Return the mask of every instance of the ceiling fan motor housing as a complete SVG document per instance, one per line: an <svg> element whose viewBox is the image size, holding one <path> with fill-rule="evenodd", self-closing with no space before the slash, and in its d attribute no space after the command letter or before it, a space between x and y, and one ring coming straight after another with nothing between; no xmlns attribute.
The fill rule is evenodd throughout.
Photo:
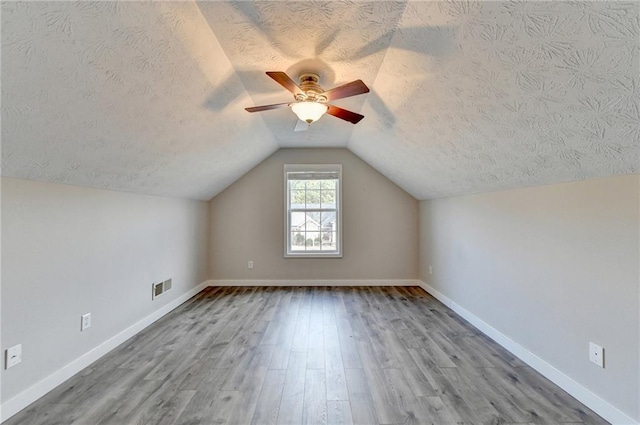
<svg viewBox="0 0 640 425"><path fill-rule="evenodd" d="M327 100L325 96L322 96L319 94L324 93L324 89L319 85L319 75L312 73L304 73L299 76L299 88L306 94L296 96L296 100L301 101L305 101L326 102Z"/></svg>

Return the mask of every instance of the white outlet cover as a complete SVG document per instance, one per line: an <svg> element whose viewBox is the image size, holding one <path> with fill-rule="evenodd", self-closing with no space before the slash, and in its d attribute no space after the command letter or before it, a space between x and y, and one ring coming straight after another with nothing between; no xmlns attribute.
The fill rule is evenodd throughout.
<svg viewBox="0 0 640 425"><path fill-rule="evenodd" d="M6 364L5 368L8 369L22 362L22 347L20 343L6 350L6 360L5 364Z"/></svg>
<svg viewBox="0 0 640 425"><path fill-rule="evenodd" d="M81 331L83 331L91 327L91 313L88 313L81 316Z"/></svg>
<svg viewBox="0 0 640 425"><path fill-rule="evenodd" d="M600 346L590 341L589 348L589 360L600 367L604 368L604 349Z"/></svg>
<svg viewBox="0 0 640 425"><path fill-rule="evenodd" d="M254 265L254 262L252 261L248 261L248 269L253 269Z"/></svg>

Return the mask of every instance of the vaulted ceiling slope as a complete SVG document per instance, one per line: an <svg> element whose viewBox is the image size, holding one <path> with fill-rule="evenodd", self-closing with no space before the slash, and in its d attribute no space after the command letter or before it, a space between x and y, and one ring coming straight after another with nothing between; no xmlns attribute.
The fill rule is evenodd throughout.
<svg viewBox="0 0 640 425"><path fill-rule="evenodd" d="M525 0L470 2L2 2L2 174L8 176L195 199L209 199L280 147L346 147L419 199L423 199L546 184L640 171L640 2L538 2ZM293 79L302 72L319 72L324 89L360 78L373 90L368 94L334 102L339 106L364 114L366 118L356 126L326 115L305 132L293 133L296 118L288 108L249 115L243 107L290 101L292 96L266 76L263 71L286 71Z"/></svg>
<svg viewBox="0 0 640 425"><path fill-rule="evenodd" d="M274 136L261 119L244 112L242 108L252 102L224 51L194 2L3 2L2 10L2 174L6 176L193 199L208 200L279 148Z"/></svg>

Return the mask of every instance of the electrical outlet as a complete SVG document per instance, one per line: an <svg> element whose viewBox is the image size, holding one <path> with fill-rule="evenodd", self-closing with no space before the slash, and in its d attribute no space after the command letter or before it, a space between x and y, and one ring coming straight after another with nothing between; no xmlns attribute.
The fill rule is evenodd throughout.
<svg viewBox="0 0 640 425"><path fill-rule="evenodd" d="M429 265L428 271L431 276L432 273L432 267L433 266Z"/></svg>
<svg viewBox="0 0 640 425"><path fill-rule="evenodd" d="M604 369L604 349L600 346L590 341L589 348L589 360L600 367Z"/></svg>
<svg viewBox="0 0 640 425"><path fill-rule="evenodd" d="M91 313L88 313L81 316L81 331L83 331L91 327Z"/></svg>
<svg viewBox="0 0 640 425"><path fill-rule="evenodd" d="M254 265L254 262L252 261L248 261L248 269L253 269Z"/></svg>
<svg viewBox="0 0 640 425"><path fill-rule="evenodd" d="M22 362L22 347L20 343L6 350L5 369L8 369Z"/></svg>

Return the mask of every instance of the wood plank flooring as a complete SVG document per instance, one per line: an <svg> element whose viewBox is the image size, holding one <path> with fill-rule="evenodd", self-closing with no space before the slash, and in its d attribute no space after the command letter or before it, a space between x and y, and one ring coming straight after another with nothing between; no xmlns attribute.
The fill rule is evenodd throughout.
<svg viewBox="0 0 640 425"><path fill-rule="evenodd" d="M414 424L418 425L479 424L604 424L608 423L488 338L422 290L414 287L238 287L230 288L208 288L11 419L5 425L94 425L323 424Z"/></svg>

